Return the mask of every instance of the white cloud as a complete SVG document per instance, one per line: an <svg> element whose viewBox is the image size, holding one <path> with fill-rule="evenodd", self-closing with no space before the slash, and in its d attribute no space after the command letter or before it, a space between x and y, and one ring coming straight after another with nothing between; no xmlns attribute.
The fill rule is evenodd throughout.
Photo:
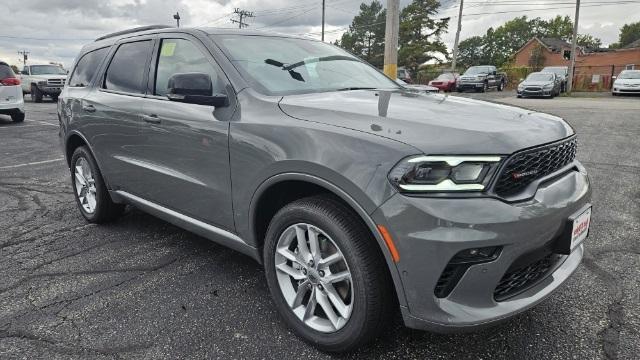
<svg viewBox="0 0 640 360"><path fill-rule="evenodd" d="M320 37L321 2L317 0L25 0L17 1L0 1L0 13L4 15L0 27L0 59L14 64L18 63L18 50L27 49L33 62L62 62L69 67L82 46L103 34L141 25L156 24L174 24L173 13L180 11L182 26L195 26L236 27L230 21L234 7L255 12L255 17L247 19L250 28L269 30L286 33L305 34L316 38ZM484 4L477 1L467 3L464 13L461 39L484 33L491 26L496 27L517 16L550 18L559 15L573 15L574 10L564 2L545 0L535 0L535 4L526 6L500 5L487 5L492 1L484 0ZM604 44L617 41L619 29L623 24L637 21L640 6L636 4L598 6L582 6L580 30L602 39ZM357 13L362 0L326 0L326 41L337 40ZM442 0L441 17L452 17L448 33L442 39L452 48L457 18L457 0ZM401 0L401 7L407 5L411 0ZM504 11L516 11L509 13L498 13ZM478 13L490 14L472 16Z"/></svg>

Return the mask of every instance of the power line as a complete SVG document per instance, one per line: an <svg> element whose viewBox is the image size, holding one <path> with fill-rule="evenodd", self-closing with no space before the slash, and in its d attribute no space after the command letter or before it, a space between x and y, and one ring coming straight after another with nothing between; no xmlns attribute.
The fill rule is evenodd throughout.
<svg viewBox="0 0 640 360"><path fill-rule="evenodd" d="M251 12L237 8L235 8L233 14L237 15L238 16L238 20L234 19L230 19L232 23L237 23L240 29L245 28L243 27L248 27L249 24L243 21L245 20L242 19L255 17L252 12Z"/></svg>
<svg viewBox="0 0 640 360"><path fill-rule="evenodd" d="M286 22L306 14L318 8L318 6L314 6L314 7L308 10L289 17L269 24L258 28L256 29L262 29L275 26L276 25Z"/></svg>

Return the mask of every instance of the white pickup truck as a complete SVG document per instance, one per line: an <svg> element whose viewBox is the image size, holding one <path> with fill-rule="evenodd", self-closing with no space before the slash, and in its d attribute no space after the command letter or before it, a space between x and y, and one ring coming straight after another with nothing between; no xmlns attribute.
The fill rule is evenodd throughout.
<svg viewBox="0 0 640 360"><path fill-rule="evenodd" d="M57 65L46 64L48 65L26 65L21 72L20 77L23 93L29 93L33 102L41 103L44 96L50 96L52 100L56 101L66 82L67 73L64 69Z"/></svg>

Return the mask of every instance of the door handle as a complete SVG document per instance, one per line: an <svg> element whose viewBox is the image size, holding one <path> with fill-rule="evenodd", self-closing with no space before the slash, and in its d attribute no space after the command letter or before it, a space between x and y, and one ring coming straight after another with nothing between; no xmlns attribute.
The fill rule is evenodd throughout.
<svg viewBox="0 0 640 360"><path fill-rule="evenodd" d="M83 105L82 108L83 111L90 112L95 112L96 110L96 108L92 105Z"/></svg>
<svg viewBox="0 0 640 360"><path fill-rule="evenodd" d="M161 121L156 114L148 115L143 115L145 114L141 115L142 118L145 122L153 124L160 124L161 122Z"/></svg>

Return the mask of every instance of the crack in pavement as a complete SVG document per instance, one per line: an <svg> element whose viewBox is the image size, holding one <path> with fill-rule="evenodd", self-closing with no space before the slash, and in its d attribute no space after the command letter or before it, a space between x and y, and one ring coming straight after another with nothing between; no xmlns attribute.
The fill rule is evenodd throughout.
<svg viewBox="0 0 640 360"><path fill-rule="evenodd" d="M602 342L602 348L607 359L617 359L619 350L620 336L622 328L625 324L624 317L624 311L622 303L624 291L617 278L597 264L595 259L587 253L583 259L585 267L601 279L612 295L613 301L607 306L607 317L609 321L609 325L598 333Z"/></svg>

